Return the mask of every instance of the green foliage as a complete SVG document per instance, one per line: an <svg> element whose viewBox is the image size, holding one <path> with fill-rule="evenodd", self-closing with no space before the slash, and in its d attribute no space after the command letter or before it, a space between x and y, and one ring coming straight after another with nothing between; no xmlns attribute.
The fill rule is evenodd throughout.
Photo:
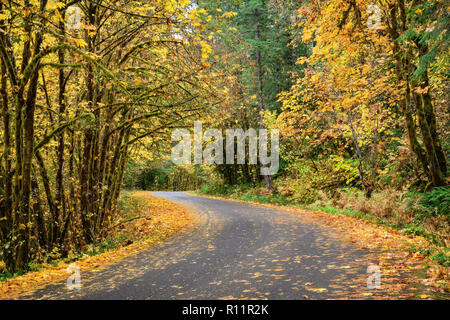
<svg viewBox="0 0 450 320"><path fill-rule="evenodd" d="M240 196L236 197L236 199L253 202L263 203L267 203L281 205L286 205L290 203L290 200L284 196L280 194L276 193L272 194L261 195L255 194L244 194Z"/></svg>
<svg viewBox="0 0 450 320"><path fill-rule="evenodd" d="M125 173L124 181L123 185L125 189L135 189L151 191L190 191L199 189L202 185L211 178L210 174L212 170L201 166L192 165L180 166L175 165L168 161L166 162L150 162L145 165L139 165L136 163L130 162L127 166Z"/></svg>
<svg viewBox="0 0 450 320"><path fill-rule="evenodd" d="M426 215L439 216L444 216L450 222L450 187L437 187L439 188L434 188L431 192L425 193L420 197L419 204L425 209L422 213Z"/></svg>
<svg viewBox="0 0 450 320"><path fill-rule="evenodd" d="M353 159L347 159L337 156L333 155L329 157L334 163L334 171L340 173L346 177L347 178L345 182L348 185L352 182L356 180L358 177L357 161Z"/></svg>
<svg viewBox="0 0 450 320"><path fill-rule="evenodd" d="M436 261L445 266L448 267L450 266L450 253L448 248L447 247L445 251L442 251L432 256L432 259L436 260Z"/></svg>
<svg viewBox="0 0 450 320"><path fill-rule="evenodd" d="M0 273L0 281L5 281L6 279L14 277L14 274L9 271L5 271Z"/></svg>
<svg viewBox="0 0 450 320"><path fill-rule="evenodd" d="M208 184L204 184L203 186L202 184L201 191L203 193L208 194L210 190L210 186Z"/></svg>
<svg viewBox="0 0 450 320"><path fill-rule="evenodd" d="M263 76L263 99L268 109L273 110L279 109L280 105L276 97L281 91L289 89L292 83L291 72L298 72L303 68L295 64L297 57L306 54L307 46L300 42L296 42L296 46L289 45L299 36L291 27L292 15L298 4L292 1L284 1L276 4L269 0L231 1L214 1L199 1L199 5L205 7L211 15L223 14L222 12L232 11L238 14L229 20L229 26L235 27L237 31L223 30L219 45L227 44L229 53L233 56L239 57L239 62L242 67L239 73L239 81L244 87L243 94L249 96L256 95L258 90L255 79L255 69L256 51L260 53ZM241 57L242 53L247 53L247 57ZM253 98L253 107L256 107L256 102ZM258 36L255 34L258 26ZM221 10L218 14L217 8Z"/></svg>

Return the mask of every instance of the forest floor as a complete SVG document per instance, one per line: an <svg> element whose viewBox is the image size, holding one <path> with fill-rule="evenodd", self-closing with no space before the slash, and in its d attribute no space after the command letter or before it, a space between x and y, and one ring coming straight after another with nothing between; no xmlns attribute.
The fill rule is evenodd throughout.
<svg viewBox="0 0 450 320"><path fill-rule="evenodd" d="M195 196L179 192L157 192L155 196L166 199L157 202L167 209L177 202L197 214L198 218L186 231L142 250L125 253L111 264L88 264L81 268L81 290L67 289L65 269L61 269L62 278L36 290L29 290L13 297L23 299L221 299L448 299L450 295L437 285L444 275L431 272L432 266L425 267L427 257L411 250L411 246L427 246L426 240L419 237L410 237L389 229L350 217L334 215L317 211L293 209L270 205L264 205ZM373 274L368 272L368 266L378 266L380 270L380 288L368 287L368 280ZM140 195L154 200L147 192Z"/></svg>

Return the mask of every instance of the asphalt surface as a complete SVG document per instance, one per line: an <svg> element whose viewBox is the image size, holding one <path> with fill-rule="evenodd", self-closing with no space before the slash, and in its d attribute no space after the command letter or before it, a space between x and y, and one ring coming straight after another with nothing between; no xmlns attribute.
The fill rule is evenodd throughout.
<svg viewBox="0 0 450 320"><path fill-rule="evenodd" d="M342 234L325 226L311 223L300 216L283 210L232 201L219 200L189 195L179 192L158 192L153 194L171 201L181 203L201 216L201 222L196 228L192 228L161 243L113 265L81 274L81 289L68 289L65 281L44 287L23 298L42 299L232 299L308 299L368 298L366 281L369 253L359 249L351 243L342 240Z"/></svg>

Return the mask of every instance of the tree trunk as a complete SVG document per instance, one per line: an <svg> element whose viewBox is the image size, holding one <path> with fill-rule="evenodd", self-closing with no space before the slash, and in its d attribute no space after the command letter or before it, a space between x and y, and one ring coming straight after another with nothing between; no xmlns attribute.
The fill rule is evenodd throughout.
<svg viewBox="0 0 450 320"><path fill-rule="evenodd" d="M258 84L257 92L258 102L259 124L260 129L265 129L263 118L263 111L265 110L263 94L263 87L261 53L260 48L257 47L256 50L257 78ZM260 41L260 31L259 16L260 14L257 8L254 10L255 24L255 39L257 43ZM269 175L262 175L267 185L267 189L271 192L273 192L273 188L272 177ZM262 167L267 168L267 164Z"/></svg>

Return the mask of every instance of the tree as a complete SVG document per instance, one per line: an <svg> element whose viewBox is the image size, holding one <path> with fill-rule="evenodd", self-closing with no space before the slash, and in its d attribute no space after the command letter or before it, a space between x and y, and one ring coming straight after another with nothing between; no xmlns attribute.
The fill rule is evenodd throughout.
<svg viewBox="0 0 450 320"><path fill-rule="evenodd" d="M0 146L2 151L0 158L0 260L5 261L11 271L27 268L29 262L44 251L65 254L70 250L82 250L87 244L96 243L103 235L118 198L125 168L133 146L142 141L148 141L202 112L205 106L215 102L214 84L208 79L210 45L202 33L203 25L198 15L188 14L187 0L171 1L32 1L26 0L19 2L2 2L0 16L0 35L2 122ZM80 24L76 27L68 18L73 11L80 13Z"/></svg>
<svg viewBox="0 0 450 320"><path fill-rule="evenodd" d="M371 17L372 12L368 9L370 1L337 1L325 4L319 1L310 1L298 10L301 21L299 26L305 42L312 42L314 46L311 57L299 59L299 63L307 63L308 69L304 75L300 75L295 85L280 96L285 111L280 117L280 123L287 131L302 134L307 140L312 141L313 153L336 152L336 143L344 154L350 150L359 173L359 181L369 197L380 169L377 159L380 155L380 144L396 145L392 142L398 138L397 125L402 117L410 145L430 183L434 186L445 184L446 168L445 157L442 151L427 73L437 57L444 52L446 43L442 29L431 37L425 33L422 38L410 41L408 28L416 29L416 11L421 6L413 2L387 1L377 2L382 13L379 28L369 28L366 23ZM431 5L436 11L433 17L442 16L446 10L436 3ZM424 45L427 40L434 49L432 55L428 55ZM422 19L419 29L426 30L428 22ZM286 124L286 119L291 117L299 121ZM411 10L409 18L405 15L407 8ZM421 176L420 169L416 167L417 176ZM325 143L332 144L327 150ZM419 127L422 140L418 137Z"/></svg>

